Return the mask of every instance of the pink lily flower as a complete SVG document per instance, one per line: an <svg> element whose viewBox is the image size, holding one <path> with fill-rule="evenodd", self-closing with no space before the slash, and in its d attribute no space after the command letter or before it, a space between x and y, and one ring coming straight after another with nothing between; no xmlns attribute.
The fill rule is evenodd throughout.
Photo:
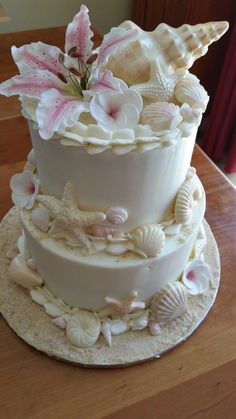
<svg viewBox="0 0 236 419"><path fill-rule="evenodd" d="M93 50L93 43L91 39L93 35L91 30L87 7L82 5L79 12L68 25L65 38L65 54L59 48L39 42L28 44L19 48L12 46L12 54L13 58L18 67L20 74L0 84L0 93L7 96L18 95L36 99L36 118L39 128L39 133L43 139L50 139L55 132L63 133L66 128L76 124L82 112L89 112L89 103L92 96L105 90L121 92L126 87L125 83L113 77L111 71L104 69L109 57L121 44L131 39L136 39L138 34L136 30L127 30L123 28L114 28L105 36L98 53Z"/></svg>

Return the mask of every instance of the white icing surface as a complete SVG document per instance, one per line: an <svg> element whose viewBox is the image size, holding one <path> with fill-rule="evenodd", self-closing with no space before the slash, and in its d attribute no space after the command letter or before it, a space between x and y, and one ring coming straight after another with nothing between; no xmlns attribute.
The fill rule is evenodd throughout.
<svg viewBox="0 0 236 419"><path fill-rule="evenodd" d="M167 237L164 249L158 257L143 259L127 254L123 256L109 256L104 254L88 256L82 256L78 249L69 248L62 240L56 240L48 237L47 233L39 232L29 220L29 212L25 211L21 214L28 247L32 256L37 263L39 273L43 278L47 287L57 296L62 299L68 304L91 310L98 310L105 306L105 296L121 299L135 290L138 292L137 299L141 301L146 301L156 292L167 284L176 280L184 270L193 247L205 210L205 194L203 193L198 205L194 210L190 224L181 228L179 235Z"/></svg>
<svg viewBox="0 0 236 419"><path fill-rule="evenodd" d="M125 208L129 215L127 221L120 228L125 231L147 223L160 222L173 208L173 203L177 193L186 176L190 163L196 135L196 129L189 138L182 138L167 147L162 146L150 151L143 153L134 150L121 156L114 154L111 150L107 150L102 153L90 155L83 147L64 146L57 140L44 141L39 137L38 132L30 127L33 145L36 158L39 177L44 193L61 198L65 184L69 181L75 185L79 207L83 210L105 211L110 207L120 207Z"/></svg>

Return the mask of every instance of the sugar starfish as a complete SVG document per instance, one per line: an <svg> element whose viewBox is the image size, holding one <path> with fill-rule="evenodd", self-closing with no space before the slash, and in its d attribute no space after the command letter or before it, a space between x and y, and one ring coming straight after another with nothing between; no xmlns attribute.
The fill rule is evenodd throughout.
<svg viewBox="0 0 236 419"><path fill-rule="evenodd" d="M134 301L137 296L137 291L132 291L125 299L121 300L121 301L108 296L105 297L105 300L108 305L108 307L106 307L100 311L99 315L103 317L117 313L123 316L124 315L128 314L136 309L141 309L145 308L145 304L144 302Z"/></svg>
<svg viewBox="0 0 236 419"><path fill-rule="evenodd" d="M153 64L151 70L150 81L140 84L133 85L131 88L140 93L143 97L157 101L168 101L172 99L174 93L174 89L176 84L179 79L183 78L186 73L186 70L177 71L176 73L172 74L165 74L157 60Z"/></svg>
<svg viewBox="0 0 236 419"><path fill-rule="evenodd" d="M36 199L49 210L54 219L51 227L49 233L52 237L59 238L64 238L71 245L75 246L81 245L91 252L92 246L84 230L84 228L103 221L107 216L101 212L91 212L83 211L78 208L74 187L72 183L68 182L65 186L61 201L55 197L44 195L38 195Z"/></svg>

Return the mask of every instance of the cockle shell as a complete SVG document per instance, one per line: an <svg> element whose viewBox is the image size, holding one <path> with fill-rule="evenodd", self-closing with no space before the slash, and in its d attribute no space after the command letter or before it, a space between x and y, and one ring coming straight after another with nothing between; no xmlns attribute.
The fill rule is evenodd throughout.
<svg viewBox="0 0 236 419"><path fill-rule="evenodd" d="M133 251L137 253L143 257L154 257L158 255L162 250L165 244L165 235L161 226L153 224L148 224L140 227L136 229L132 235L132 241L135 247Z"/></svg>
<svg viewBox="0 0 236 419"><path fill-rule="evenodd" d="M206 109L209 99L209 97L206 91L202 85L196 81L191 78L185 77L187 78L183 78L177 82L175 89L175 95L179 102L183 104L183 103L187 103L188 104L194 108L200 108L203 113Z"/></svg>
<svg viewBox="0 0 236 419"><path fill-rule="evenodd" d="M50 214L49 210L45 207L43 206L39 206L32 211L31 215L31 219L35 226L39 228L41 230L46 232L49 228L50 218Z"/></svg>
<svg viewBox="0 0 236 419"><path fill-rule="evenodd" d="M99 336L100 332L100 322L96 316L90 312L81 310L79 312L71 316L67 322L66 331L67 336L71 343L79 347L88 347L93 345L97 340Z"/></svg>
<svg viewBox="0 0 236 419"><path fill-rule="evenodd" d="M176 127L183 119L180 113L180 107L171 103L165 102L155 102L144 107L143 111L141 115L141 122L145 125L149 125L153 131L166 130L170 130Z"/></svg>
<svg viewBox="0 0 236 419"><path fill-rule="evenodd" d="M118 207L111 207L106 211L107 219L107 220L116 225L122 224L126 221L128 217L128 213L124 208Z"/></svg>
<svg viewBox="0 0 236 419"><path fill-rule="evenodd" d="M22 287L30 289L42 285L43 281L40 275L39 274L28 267L24 258L21 254L18 254L12 261L9 268L9 274L12 280Z"/></svg>
<svg viewBox="0 0 236 419"><path fill-rule="evenodd" d="M188 292L186 288L183 284L179 282L174 283L169 285L159 292L153 299L151 305L151 319L156 321L160 324L173 320L178 317L182 315L187 309L188 305Z"/></svg>
<svg viewBox="0 0 236 419"><path fill-rule="evenodd" d="M201 198L202 192L200 184L195 175L191 178L187 178L182 185L179 190L177 196L175 206L175 220L176 224L186 224L190 220L192 213L194 202Z"/></svg>
<svg viewBox="0 0 236 419"><path fill-rule="evenodd" d="M129 85L147 82L150 78L151 68L154 59L161 63L162 68L166 68L166 73L173 74L179 69L189 69L196 59L206 54L208 47L212 42L216 41L225 33L228 28L228 22L211 22L192 26L185 24L176 29L166 24L162 23L152 32L145 32L131 21L127 21L120 25L127 29L136 29L139 33L139 38L135 41L127 42L124 46L117 49L114 55L110 56L107 67L113 72L113 75L124 80Z"/></svg>

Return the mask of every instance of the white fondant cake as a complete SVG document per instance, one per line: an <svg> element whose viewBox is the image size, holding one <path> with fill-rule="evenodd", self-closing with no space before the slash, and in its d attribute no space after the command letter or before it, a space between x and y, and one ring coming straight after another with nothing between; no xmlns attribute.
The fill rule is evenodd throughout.
<svg viewBox="0 0 236 419"><path fill-rule="evenodd" d="M67 336L74 345L83 347L93 345L102 332L108 344L112 343L111 335L148 327L151 334L160 333L161 324L175 319L187 310L189 293L193 295L207 291L212 272L201 256L205 241L202 223L205 210L205 193L194 169L190 165L197 129L208 102L208 96L198 79L187 71L196 59L207 52L207 47L228 29L227 21L192 26L183 24L178 30L161 23L154 32L145 32L131 22L126 22L106 35L99 49L94 51L87 8L83 5L69 26L66 33L65 52L40 42L12 49L12 54L21 74L0 85L0 92L5 95L20 94L23 114L28 118L33 148L24 171L11 179L12 200L20 209L23 233L18 242L19 254L11 253L10 275L15 282L29 289L33 300L44 307L56 326L66 329Z"/></svg>

